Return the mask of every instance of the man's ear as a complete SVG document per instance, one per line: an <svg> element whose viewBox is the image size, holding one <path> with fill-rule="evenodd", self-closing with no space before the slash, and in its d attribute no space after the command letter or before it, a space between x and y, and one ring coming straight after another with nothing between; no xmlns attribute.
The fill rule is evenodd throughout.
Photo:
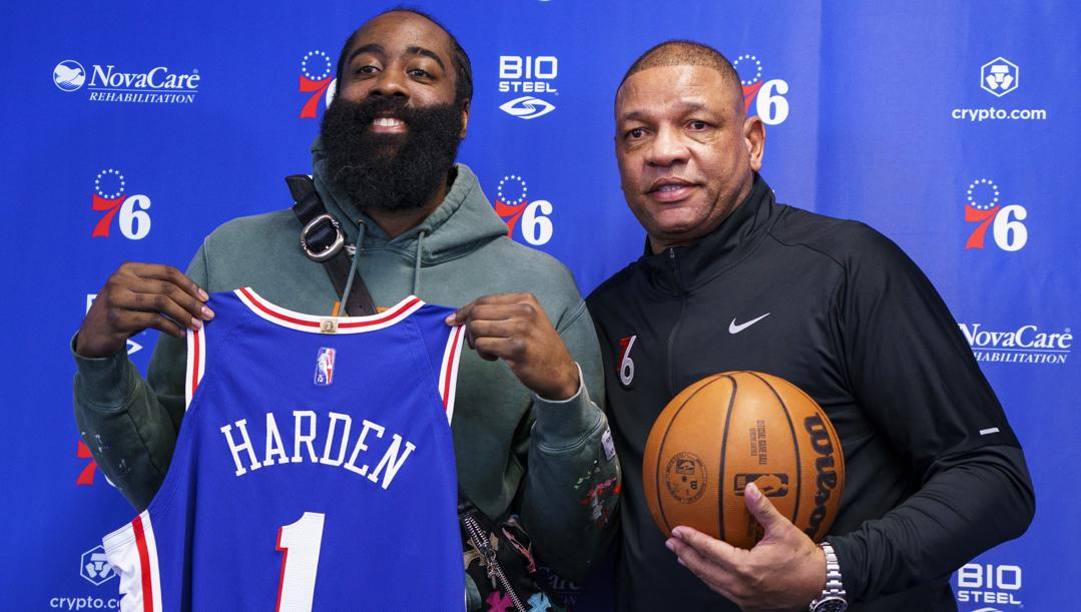
<svg viewBox="0 0 1081 612"><path fill-rule="evenodd" d="M471 100L467 98L462 101L460 110L462 127L459 133L459 140L466 138L469 117Z"/></svg>
<svg viewBox="0 0 1081 612"><path fill-rule="evenodd" d="M766 136L764 122L757 115L745 118L743 129L743 135L745 144L747 148L751 168L756 172L760 171L763 163Z"/></svg>

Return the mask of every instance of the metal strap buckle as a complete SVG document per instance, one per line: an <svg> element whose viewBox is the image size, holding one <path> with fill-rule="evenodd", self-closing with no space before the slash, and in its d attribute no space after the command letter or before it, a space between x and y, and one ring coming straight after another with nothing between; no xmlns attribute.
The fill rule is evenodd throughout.
<svg viewBox="0 0 1081 612"><path fill-rule="evenodd" d="M320 262L326 261L336 255L344 245L345 239L339 222L329 214L325 213L315 217L305 225L301 233L300 242L302 248L308 257L315 261ZM314 229L318 225L323 222L327 222L332 226L335 232L335 237L331 244L322 250L318 252L313 251L308 244L308 236Z"/></svg>

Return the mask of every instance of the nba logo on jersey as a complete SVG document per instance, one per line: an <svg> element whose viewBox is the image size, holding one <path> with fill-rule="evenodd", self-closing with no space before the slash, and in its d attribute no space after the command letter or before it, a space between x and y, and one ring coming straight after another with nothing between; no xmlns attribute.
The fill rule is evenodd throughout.
<svg viewBox="0 0 1081 612"><path fill-rule="evenodd" d="M327 386L332 384L336 352L334 348L320 347L318 351L316 362L316 368L314 378L314 384L320 386Z"/></svg>

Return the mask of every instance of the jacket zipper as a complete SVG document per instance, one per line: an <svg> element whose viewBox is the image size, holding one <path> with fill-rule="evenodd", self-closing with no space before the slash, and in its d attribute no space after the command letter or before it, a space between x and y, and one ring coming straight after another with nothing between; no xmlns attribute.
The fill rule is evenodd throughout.
<svg viewBox="0 0 1081 612"><path fill-rule="evenodd" d="M488 575L490 580L497 581L504 589L511 599L515 609L521 612L527 612L503 571L496 558L496 552L491 546L488 540L483 537L483 532L473 517L468 515L462 518L469 533L470 538L474 545L481 553L486 561Z"/></svg>
<svg viewBox="0 0 1081 612"><path fill-rule="evenodd" d="M676 367L674 362L675 358L675 354L674 349L675 339L684 316L684 312L686 304L686 292L682 286L679 276L679 271L675 248L670 247L668 253L676 288L679 292L680 298L680 312L669 334L667 345L667 357L668 367L667 378L669 392L669 396L673 396L681 390L674 388Z"/></svg>

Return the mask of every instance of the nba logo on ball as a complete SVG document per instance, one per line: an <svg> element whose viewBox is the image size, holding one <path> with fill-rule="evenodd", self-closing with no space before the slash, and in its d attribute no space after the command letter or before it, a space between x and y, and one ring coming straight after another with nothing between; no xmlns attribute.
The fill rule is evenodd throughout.
<svg viewBox="0 0 1081 612"><path fill-rule="evenodd" d="M332 384L336 352L334 348L321 347L317 354L315 375L314 376L314 384L320 386L327 386Z"/></svg>

